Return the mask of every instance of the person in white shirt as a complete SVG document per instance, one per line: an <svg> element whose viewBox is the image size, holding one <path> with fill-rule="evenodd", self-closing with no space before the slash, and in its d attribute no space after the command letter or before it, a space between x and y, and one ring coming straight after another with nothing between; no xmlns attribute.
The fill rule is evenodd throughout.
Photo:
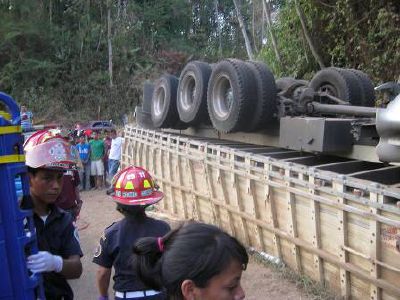
<svg viewBox="0 0 400 300"><path fill-rule="evenodd" d="M117 172L119 168L120 164L121 156L121 149L123 141L122 137L118 135L116 130L112 130L111 133L111 139L112 137L111 145L109 153L108 170L109 176L108 181L111 182L113 177Z"/></svg>
<svg viewBox="0 0 400 300"><path fill-rule="evenodd" d="M20 113L21 123L21 127L24 132L33 130L32 129L32 125L33 115L31 111L28 111L25 105L22 105L21 108Z"/></svg>

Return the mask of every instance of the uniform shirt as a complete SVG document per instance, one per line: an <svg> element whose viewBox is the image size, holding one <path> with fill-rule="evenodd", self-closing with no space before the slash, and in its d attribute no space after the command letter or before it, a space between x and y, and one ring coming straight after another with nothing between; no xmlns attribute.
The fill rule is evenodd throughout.
<svg viewBox="0 0 400 300"><path fill-rule="evenodd" d="M77 228L73 224L73 219L71 214L59 208L54 205L50 205L51 211L45 223L38 215L34 214L34 220L38 243L38 247L40 251L47 251L54 255L58 255L65 259L71 256L76 255L83 256L80 246ZM69 300L73 299L73 294L72 290L64 276L59 273L53 272L47 272L43 274L42 272L46 299L62 299ZM23 199L21 206L24 209L33 209L32 200L28 197Z"/></svg>
<svg viewBox="0 0 400 300"><path fill-rule="evenodd" d="M132 264L132 248L137 239L144 237L159 237L164 235L170 230L170 226L166 222L147 217L143 220L139 221L133 218L125 218L117 222L106 228L94 255L93 262L105 268L111 268L114 266L115 272L113 289L120 292L145 290L148 289L138 278Z"/></svg>
<svg viewBox="0 0 400 300"><path fill-rule="evenodd" d="M98 160L102 158L104 156L105 152L104 144L102 140L94 140L94 139L89 142L90 144L91 152L90 156L92 161Z"/></svg>

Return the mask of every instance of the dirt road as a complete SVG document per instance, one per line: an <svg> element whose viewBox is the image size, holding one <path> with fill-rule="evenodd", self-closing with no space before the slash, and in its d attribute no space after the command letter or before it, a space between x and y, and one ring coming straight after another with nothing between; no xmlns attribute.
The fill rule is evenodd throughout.
<svg viewBox="0 0 400 300"><path fill-rule="evenodd" d="M92 256L95 248L103 229L114 221L120 219L121 215L115 210L115 205L109 196L105 195L105 191L91 191L81 193L84 202L80 218L78 224L82 249L84 253L84 257L82 258L84 271L80 279L70 281L75 294L75 299L80 300L96 300L98 296L95 280L96 265L91 262ZM247 270L243 274L243 286L246 293L246 299L258 300L263 299L277 299L281 300L288 299L295 300L299 299L306 300L310 299L292 283L284 280L271 270L254 262L250 262ZM166 218L161 214L154 213L154 216L160 218ZM112 294L112 290L110 286L110 295Z"/></svg>

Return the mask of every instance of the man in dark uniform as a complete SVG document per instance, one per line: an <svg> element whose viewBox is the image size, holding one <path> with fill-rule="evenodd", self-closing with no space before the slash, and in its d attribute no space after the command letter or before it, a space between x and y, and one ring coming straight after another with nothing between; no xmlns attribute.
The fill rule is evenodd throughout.
<svg viewBox="0 0 400 300"><path fill-rule="evenodd" d="M73 300L73 292L66 279L79 278L82 272L82 265L80 259L82 253L79 242L77 229L73 224L73 218L71 214L59 208L54 204L62 189L63 172L75 168L78 155L72 151L70 144L61 138L46 131L40 131L31 136L24 145L30 185L30 197L22 200L21 207L25 209L33 209L34 219L38 239L39 253L28 256L27 263L28 269L33 273L43 273L45 293L46 299L63 300Z"/></svg>
<svg viewBox="0 0 400 300"><path fill-rule="evenodd" d="M157 237L165 235L170 229L169 225L166 222L148 217L145 212L145 207L160 201L163 197L163 193L156 190L153 180L146 170L136 167L128 167L115 175L115 179L113 184L115 192L113 198L117 203L117 210L124 215L123 219L106 228L94 255L93 262L99 265L97 273L97 283L100 295L99 300L108 300L108 291L110 280L112 266L115 269L114 282L115 299L165 299L163 293L148 288L140 281L132 265L132 249L134 244L137 239L150 236Z"/></svg>

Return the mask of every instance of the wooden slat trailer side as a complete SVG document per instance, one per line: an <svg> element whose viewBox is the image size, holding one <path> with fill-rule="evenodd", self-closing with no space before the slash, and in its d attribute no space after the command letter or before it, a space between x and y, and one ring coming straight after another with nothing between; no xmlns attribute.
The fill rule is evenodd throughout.
<svg viewBox="0 0 400 300"><path fill-rule="evenodd" d="M183 220L193 219L217 225L242 241L245 245L278 257L291 268L329 286L334 291L345 298L360 299L400 299L400 256L396 248L396 240L400 235L400 213L396 205L400 198L400 167L351 159L326 156L317 156L296 151L204 137L194 137L137 128L129 125L125 127L125 143L122 155L122 167L132 164L143 166L151 172L165 194L165 198L160 205L165 212Z"/></svg>

